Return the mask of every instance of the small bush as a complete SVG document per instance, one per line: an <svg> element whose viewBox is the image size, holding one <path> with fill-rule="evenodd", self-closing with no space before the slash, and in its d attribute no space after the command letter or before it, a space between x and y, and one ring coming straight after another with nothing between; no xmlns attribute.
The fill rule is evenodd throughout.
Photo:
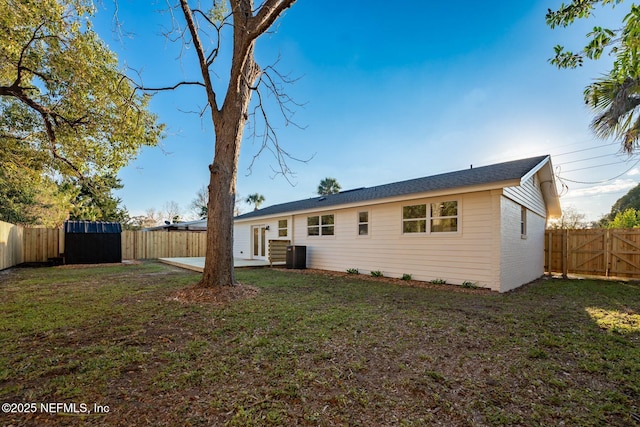
<svg viewBox="0 0 640 427"><path fill-rule="evenodd" d="M384 277L382 272L378 270L379 271L371 271L371 276L376 277Z"/></svg>
<svg viewBox="0 0 640 427"><path fill-rule="evenodd" d="M447 282L446 280L442 279L434 279L429 283L436 284L446 284Z"/></svg>
<svg viewBox="0 0 640 427"><path fill-rule="evenodd" d="M346 272L349 274L359 274L359 270L356 268L351 268L346 270Z"/></svg>
<svg viewBox="0 0 640 427"><path fill-rule="evenodd" d="M475 289L479 288L479 286L477 284L477 282L464 281L461 286L464 288Z"/></svg>
<svg viewBox="0 0 640 427"><path fill-rule="evenodd" d="M403 275L401 279L405 281L409 281L413 278L412 277L410 274L406 274L407 273L403 274Z"/></svg>

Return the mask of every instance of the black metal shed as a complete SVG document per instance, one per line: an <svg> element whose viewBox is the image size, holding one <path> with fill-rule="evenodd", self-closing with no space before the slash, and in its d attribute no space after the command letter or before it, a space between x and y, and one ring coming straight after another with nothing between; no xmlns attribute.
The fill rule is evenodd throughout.
<svg viewBox="0 0 640 427"><path fill-rule="evenodd" d="M114 222L74 221L67 221L64 223L65 241L65 247L64 252L66 264L87 264L110 263L118 263L122 261L122 255L121 236L122 228L120 223Z"/></svg>

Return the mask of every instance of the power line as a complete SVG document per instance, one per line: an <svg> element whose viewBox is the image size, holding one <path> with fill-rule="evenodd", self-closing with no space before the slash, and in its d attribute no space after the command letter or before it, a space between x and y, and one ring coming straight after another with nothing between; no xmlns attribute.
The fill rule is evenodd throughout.
<svg viewBox="0 0 640 427"><path fill-rule="evenodd" d="M551 157L558 157L570 154L572 154L587 151L601 148L609 146L618 144L617 142L613 142L613 143L601 145L595 147L591 147L573 151L568 152L554 155Z"/></svg>
<svg viewBox="0 0 640 427"><path fill-rule="evenodd" d="M619 165L622 163L620 162L613 162L611 163L610 163L595 165L581 168L569 170L564 172L565 173L569 173L579 171L592 169L597 168L614 165Z"/></svg>
<svg viewBox="0 0 640 427"><path fill-rule="evenodd" d="M617 154L610 154L612 153L608 154L581 159L577 160L569 161L557 164L557 166L560 166L568 164L586 161L601 158L615 156L619 155Z"/></svg>
<svg viewBox="0 0 640 427"><path fill-rule="evenodd" d="M564 181L580 184L585 184L589 185L606 183L616 179L626 174L630 171L636 166L640 163L640 158L633 165L623 172L616 176L605 180L593 182L579 181L560 177L559 173L556 173L556 176L561 182ZM613 164L618 164L617 162Z"/></svg>

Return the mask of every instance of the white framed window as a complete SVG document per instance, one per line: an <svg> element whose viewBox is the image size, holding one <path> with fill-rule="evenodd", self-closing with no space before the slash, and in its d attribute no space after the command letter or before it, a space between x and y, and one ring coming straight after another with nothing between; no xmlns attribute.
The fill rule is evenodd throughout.
<svg viewBox="0 0 640 427"><path fill-rule="evenodd" d="M312 216L307 218L307 236L333 236L335 229L335 222L333 213L326 215Z"/></svg>
<svg viewBox="0 0 640 427"><path fill-rule="evenodd" d="M439 232L458 232L458 201L443 201L445 202L431 203L430 206L430 211L431 215L430 224L430 230L432 233Z"/></svg>
<svg viewBox="0 0 640 427"><path fill-rule="evenodd" d="M422 204L418 205L403 206L403 233L426 233L427 215L427 204Z"/></svg>
<svg viewBox="0 0 640 427"><path fill-rule="evenodd" d="M289 220L285 219L283 220L279 220L278 223L278 237L287 237L288 233L288 221Z"/></svg>
<svg viewBox="0 0 640 427"><path fill-rule="evenodd" d="M358 212L358 235L361 236L368 236L369 234L369 212L367 211L362 211Z"/></svg>
<svg viewBox="0 0 640 427"><path fill-rule="evenodd" d="M521 238L526 238L527 236L527 211L526 207L522 206L521 207L521 213L520 224Z"/></svg>
<svg viewBox="0 0 640 427"><path fill-rule="evenodd" d="M453 233L458 232L458 222L459 218L458 211L458 201L452 200L425 204L411 205L403 207L403 234L422 233Z"/></svg>

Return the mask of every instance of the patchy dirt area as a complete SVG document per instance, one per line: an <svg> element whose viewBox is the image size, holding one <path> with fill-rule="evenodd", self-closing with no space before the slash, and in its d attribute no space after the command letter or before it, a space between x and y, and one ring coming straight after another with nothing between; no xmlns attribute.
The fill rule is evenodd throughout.
<svg viewBox="0 0 640 427"><path fill-rule="evenodd" d="M367 281L381 283L387 283L402 286L406 286L427 289L433 289L472 294L479 294L496 293L486 288L466 288L461 286L448 284L437 284L428 282L413 280L405 280L397 278L383 277L375 277L370 275L360 274L351 274L346 272L342 272L313 269L291 269L275 268L278 270L295 274L308 275L317 275L335 278L346 279L351 279L361 281Z"/></svg>
<svg viewBox="0 0 640 427"><path fill-rule="evenodd" d="M170 299L183 303L203 303L221 306L242 300L255 297L260 291L258 287L241 284L237 284L234 286L223 286L211 288L191 287L177 291Z"/></svg>

